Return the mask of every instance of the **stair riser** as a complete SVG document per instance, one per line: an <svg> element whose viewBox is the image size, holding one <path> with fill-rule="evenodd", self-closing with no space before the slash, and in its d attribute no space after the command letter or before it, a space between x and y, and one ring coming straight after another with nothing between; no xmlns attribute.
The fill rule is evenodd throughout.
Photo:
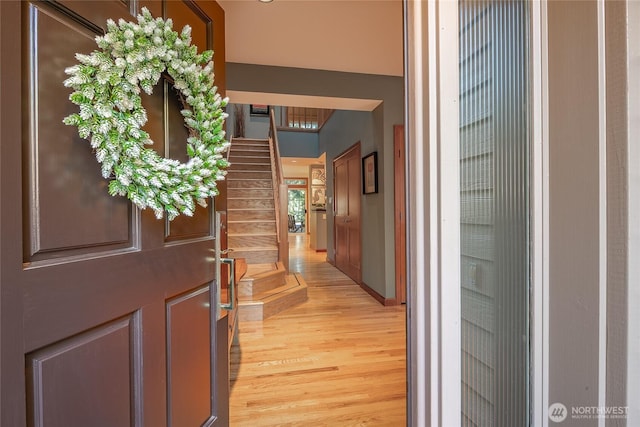
<svg viewBox="0 0 640 427"><path fill-rule="evenodd" d="M233 147L242 146L255 146L253 145L262 146L269 146L269 141L266 139L237 139L237 138L232 141L232 145Z"/></svg>
<svg viewBox="0 0 640 427"><path fill-rule="evenodd" d="M276 233L276 228L275 221L255 222L239 222L237 223L228 221L227 224L228 234L247 233L253 232L255 233L259 233L263 232L268 233Z"/></svg>
<svg viewBox="0 0 640 427"><path fill-rule="evenodd" d="M272 176L270 171L264 172L258 172L252 171L248 172L240 171L236 171L232 169L228 171L228 179L263 179L261 180L271 179Z"/></svg>
<svg viewBox="0 0 640 427"><path fill-rule="evenodd" d="M233 199L229 198L227 201L227 207L230 209L274 209L274 199Z"/></svg>
<svg viewBox="0 0 640 427"><path fill-rule="evenodd" d="M270 156L237 156L232 154L229 158L230 163L234 166L239 163L259 163L270 164Z"/></svg>
<svg viewBox="0 0 640 427"><path fill-rule="evenodd" d="M269 198L273 199L273 191L270 189L246 189L228 188L227 193L227 198Z"/></svg>
<svg viewBox="0 0 640 427"><path fill-rule="evenodd" d="M261 148L232 148L232 151L230 153L230 157L237 156L242 156L261 157L270 158L270 150L267 148Z"/></svg>
<svg viewBox="0 0 640 427"><path fill-rule="evenodd" d="M271 172L271 164L253 163L233 163L233 160L231 163L231 171L266 171Z"/></svg>
<svg viewBox="0 0 640 427"><path fill-rule="evenodd" d="M277 240L275 235L259 236L235 236L228 233L228 246L232 248L236 248L241 247L245 248L252 247L264 247L277 246Z"/></svg>
<svg viewBox="0 0 640 427"><path fill-rule="evenodd" d="M240 321L253 321L266 319L282 311L307 300L307 287L302 287L299 289L289 293L280 298L274 300L264 304L257 304L247 305L239 304L238 317Z"/></svg>
<svg viewBox="0 0 640 427"><path fill-rule="evenodd" d="M228 215L227 217L229 221L235 221L258 220L275 220L275 214L274 210L257 210L253 211L247 210L234 210L228 208Z"/></svg>
<svg viewBox="0 0 640 427"><path fill-rule="evenodd" d="M232 253L234 258L245 258L247 264L254 264L273 263L277 262L278 252L276 248L271 250L249 251L245 251L237 250Z"/></svg>
<svg viewBox="0 0 640 427"><path fill-rule="evenodd" d="M265 277L246 281L242 280L238 285L238 296L240 299L247 298L259 298L262 293L269 291L281 286L285 283L285 271L279 271Z"/></svg>
<svg viewBox="0 0 640 427"><path fill-rule="evenodd" d="M248 180L234 179L228 176L227 177L227 189L250 189L248 188L257 189L273 189L272 181L271 177L268 179L262 179L260 180L256 179Z"/></svg>

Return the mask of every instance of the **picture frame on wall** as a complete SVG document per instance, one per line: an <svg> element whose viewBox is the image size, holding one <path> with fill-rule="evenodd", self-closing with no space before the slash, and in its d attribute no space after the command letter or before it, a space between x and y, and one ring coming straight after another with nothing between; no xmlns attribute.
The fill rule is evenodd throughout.
<svg viewBox="0 0 640 427"><path fill-rule="evenodd" d="M270 106L269 105L257 104L250 104L250 115L253 116L257 116L268 117L269 115Z"/></svg>
<svg viewBox="0 0 640 427"><path fill-rule="evenodd" d="M377 152L373 152L363 157L362 162L363 190L363 194L370 194L378 192L377 160Z"/></svg>
<svg viewBox="0 0 640 427"><path fill-rule="evenodd" d="M311 175L311 185L316 185L325 186L326 182L326 178L325 169L323 165L310 165Z"/></svg>

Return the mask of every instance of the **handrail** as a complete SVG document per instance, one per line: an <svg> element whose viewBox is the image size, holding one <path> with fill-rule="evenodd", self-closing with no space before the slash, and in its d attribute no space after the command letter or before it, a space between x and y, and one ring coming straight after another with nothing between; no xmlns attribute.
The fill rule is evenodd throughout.
<svg viewBox="0 0 640 427"><path fill-rule="evenodd" d="M231 148L231 144L233 143L233 136L230 136L229 141L230 145L228 149L226 151L226 157L227 163L229 160Z"/></svg>
<svg viewBox="0 0 640 427"><path fill-rule="evenodd" d="M272 108L270 112L269 145L272 171L273 187L276 227L276 233L278 245L278 261L282 263L287 271L289 270L289 255L288 251L289 247L288 240L287 215L287 201L288 193L286 184L284 184L284 177L280 155L277 134L277 130L274 110Z"/></svg>
<svg viewBox="0 0 640 427"><path fill-rule="evenodd" d="M274 157L275 162L277 179L278 184L284 184L284 177L282 169L282 165L280 156L276 124L275 113L272 108L270 111L270 124L269 135L271 147L274 151L275 159Z"/></svg>

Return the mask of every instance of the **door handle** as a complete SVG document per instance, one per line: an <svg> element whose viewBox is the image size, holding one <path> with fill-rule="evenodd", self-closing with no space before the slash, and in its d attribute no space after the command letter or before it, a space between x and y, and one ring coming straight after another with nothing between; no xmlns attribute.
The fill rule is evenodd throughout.
<svg viewBox="0 0 640 427"><path fill-rule="evenodd" d="M220 302L220 308L230 311L234 309L235 303L235 265L236 259L232 258L222 258L220 263L228 264L230 269L229 292L229 302L226 304Z"/></svg>
<svg viewBox="0 0 640 427"><path fill-rule="evenodd" d="M221 232L222 226L220 213L216 211L215 218L215 241L214 246L215 268L216 296L216 318L220 318L220 310L233 310L235 305L235 258L223 258L222 255L232 251L231 249L221 250ZM221 264L229 264L230 272L229 295L229 303L222 303L221 298Z"/></svg>

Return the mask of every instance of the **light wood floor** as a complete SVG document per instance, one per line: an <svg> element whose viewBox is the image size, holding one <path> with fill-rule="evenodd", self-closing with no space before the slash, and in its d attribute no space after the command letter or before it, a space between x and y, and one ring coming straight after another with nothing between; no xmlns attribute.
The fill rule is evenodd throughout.
<svg viewBox="0 0 640 427"><path fill-rule="evenodd" d="M308 285L308 301L262 321L243 322L239 323L239 344L233 344L231 352L231 387L230 406L231 426L265 427L270 426L404 426L406 406L406 377L405 306L387 307L382 306L350 279L325 261L327 253L316 253L307 249L306 235L290 235L290 267L292 272L300 272Z"/></svg>

